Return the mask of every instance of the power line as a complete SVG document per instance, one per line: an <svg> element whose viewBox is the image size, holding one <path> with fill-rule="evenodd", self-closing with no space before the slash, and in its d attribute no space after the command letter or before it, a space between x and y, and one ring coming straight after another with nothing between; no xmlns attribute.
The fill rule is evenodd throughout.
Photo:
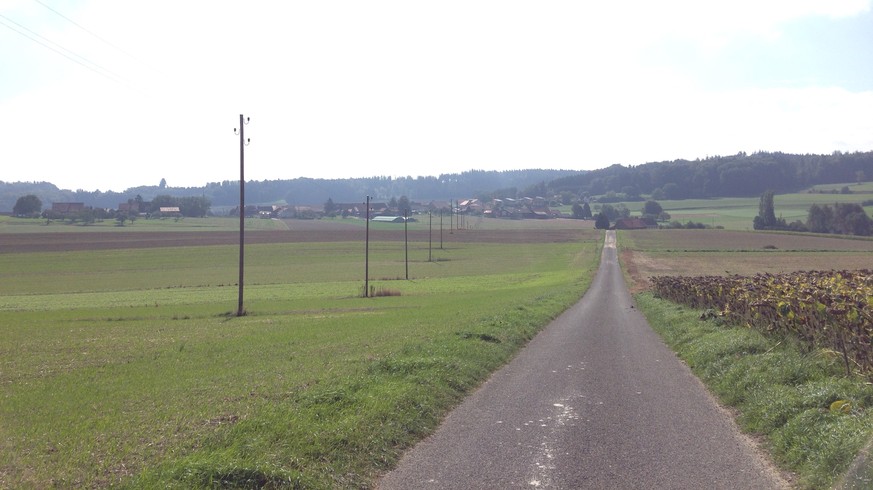
<svg viewBox="0 0 873 490"><path fill-rule="evenodd" d="M88 29L73 20L46 4L39 0L34 0L34 1L60 17L97 39L109 46L115 49L136 61L142 63L139 59L127 52L121 48Z"/></svg>
<svg viewBox="0 0 873 490"><path fill-rule="evenodd" d="M18 34L90 70L118 84L125 85L122 81L120 76L92 61L42 36L28 28L4 15L0 14L0 18L4 19L39 38L44 40L60 48L60 50L55 48L24 32L0 20L0 24ZM77 59L61 51L62 50L67 52L78 58ZM84 60L84 62L80 61L79 59Z"/></svg>

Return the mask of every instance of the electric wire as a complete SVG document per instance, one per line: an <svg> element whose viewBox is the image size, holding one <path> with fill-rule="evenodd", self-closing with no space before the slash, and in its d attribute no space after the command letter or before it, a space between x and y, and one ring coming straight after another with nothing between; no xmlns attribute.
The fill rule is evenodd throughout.
<svg viewBox="0 0 873 490"><path fill-rule="evenodd" d="M120 52L134 60L145 65L142 61L137 58L123 49L102 37L73 20L40 0L33 0L37 3L58 16L95 38Z"/></svg>
<svg viewBox="0 0 873 490"><path fill-rule="evenodd" d="M23 25L0 13L0 17L33 35L49 43L92 66L95 70L101 70L110 75L112 80L119 81L124 78L123 77L81 55L45 37ZM29 36L25 36L32 40L37 41ZM44 44L40 43L44 46L49 47ZM18 33L24 35L24 34L20 32Z"/></svg>
<svg viewBox="0 0 873 490"><path fill-rule="evenodd" d="M82 56L77 54L70 50L38 34L4 15L0 14L0 18L5 19L6 22L0 19L0 24L18 34L60 55L67 59L84 67L118 84L125 85L122 81L119 76ZM38 37L34 37L6 23L7 21L31 33ZM58 49L39 40L42 39L61 48ZM64 50L73 55L71 56L63 52ZM78 57L85 62L75 58L72 56Z"/></svg>

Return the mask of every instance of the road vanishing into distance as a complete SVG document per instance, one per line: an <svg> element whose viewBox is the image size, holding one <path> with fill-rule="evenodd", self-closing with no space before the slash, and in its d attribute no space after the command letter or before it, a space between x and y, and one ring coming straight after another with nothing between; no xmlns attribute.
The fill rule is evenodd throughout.
<svg viewBox="0 0 873 490"><path fill-rule="evenodd" d="M446 417L438 431L405 454L397 468L378 483L379 489L493 489L528 488L587 489L744 489L788 488L788 484L759 454L752 443L740 433L729 414L720 408L702 384L650 328L646 320L635 308L618 265L614 231L608 231L597 275L585 296L541 332L517 356Z"/></svg>

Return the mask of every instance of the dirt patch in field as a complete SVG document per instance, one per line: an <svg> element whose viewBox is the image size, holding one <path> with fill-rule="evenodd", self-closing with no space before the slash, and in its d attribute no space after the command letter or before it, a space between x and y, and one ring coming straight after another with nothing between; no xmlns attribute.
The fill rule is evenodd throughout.
<svg viewBox="0 0 873 490"><path fill-rule="evenodd" d="M239 233L220 231L198 232L159 232L145 231L138 232L41 233L0 234L0 253L55 252L71 251L226 245L235 245L239 243ZM581 230L565 229L544 230L540 229L520 230L456 230L443 232L443 243L562 243L580 241L584 234ZM245 236L246 244L341 242L365 241L365 232L364 228L339 225L333 226L318 226L303 222L286 231L246 231ZM370 230L370 241L404 241L403 229L393 230ZM439 241L439 230L430 234L426 231L409 231L409 241Z"/></svg>
<svg viewBox="0 0 873 490"><path fill-rule="evenodd" d="M835 236L808 235L714 230L646 230L624 232L627 240L620 256L631 290L636 293L650 288L649 280L652 276L667 275L698 276L703 275L730 275L735 274L749 276L759 273L782 273L803 270L851 270L867 268L873 259L873 241Z"/></svg>
<svg viewBox="0 0 873 490"><path fill-rule="evenodd" d="M707 252L682 252L678 253L650 252L626 249L621 252L622 265L630 279L629 286L634 293L650 288L649 279L654 276L667 275L696 276L703 275L737 275L750 276L760 273L783 273L804 270L855 270L869 267L873 257L870 253L822 252Z"/></svg>
<svg viewBox="0 0 873 490"><path fill-rule="evenodd" d="M633 295L634 294L647 290L650 285L647 277L643 276L637 263L640 257L634 251L625 249L620 252L620 261L625 272L629 279L628 287Z"/></svg>

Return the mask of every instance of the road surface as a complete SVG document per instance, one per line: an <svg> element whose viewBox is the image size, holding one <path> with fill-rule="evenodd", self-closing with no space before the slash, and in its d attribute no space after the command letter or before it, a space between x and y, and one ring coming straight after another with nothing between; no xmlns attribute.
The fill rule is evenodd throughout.
<svg viewBox="0 0 873 490"><path fill-rule="evenodd" d="M784 488L789 486L760 456L748 439L740 434L730 416L718 406L706 389L661 341L634 306L617 262L614 231L607 234L599 270L586 296L541 332L514 360L499 371L446 418L436 433L406 453L395 470L379 481L379 489L503 489L507 488L614 489L749 489Z"/></svg>

